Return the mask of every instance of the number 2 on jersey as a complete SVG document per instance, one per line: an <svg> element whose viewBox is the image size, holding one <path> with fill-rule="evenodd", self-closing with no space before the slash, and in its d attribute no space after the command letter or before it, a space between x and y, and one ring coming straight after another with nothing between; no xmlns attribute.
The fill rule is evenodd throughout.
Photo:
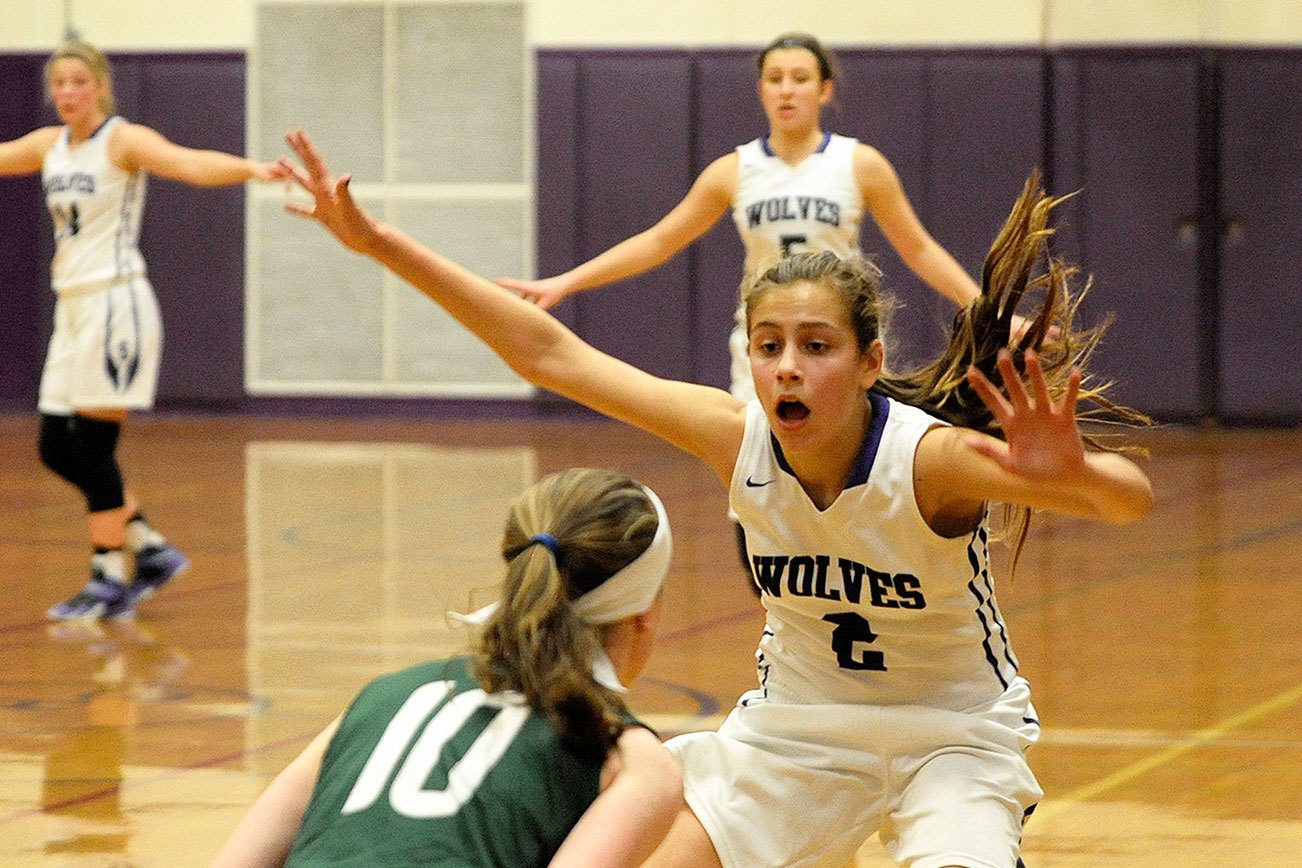
<svg viewBox="0 0 1302 868"><path fill-rule="evenodd" d="M872 644L879 636L872 630L868 621L856 612L842 612L825 615L822 620L835 625L831 635L831 646L837 657L839 668L865 671L887 671L883 652L868 649L858 650L855 643Z"/></svg>
<svg viewBox="0 0 1302 868"><path fill-rule="evenodd" d="M412 693L391 720L358 777L340 813L347 815L370 808L388 786L390 803L397 813L416 819L452 816L471 798L493 766L500 760L531 713L526 706L516 705L476 689L456 695L426 721L429 713L442 704L455 684L451 680L426 683ZM498 708L498 713L475 738L467 752L450 767L444 789L425 789L425 783L448 742L480 707Z"/></svg>

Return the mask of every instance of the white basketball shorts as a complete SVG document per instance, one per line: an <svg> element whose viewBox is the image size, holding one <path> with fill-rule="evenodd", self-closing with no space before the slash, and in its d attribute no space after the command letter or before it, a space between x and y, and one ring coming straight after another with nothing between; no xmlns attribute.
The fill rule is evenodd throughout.
<svg viewBox="0 0 1302 868"><path fill-rule="evenodd" d="M71 415L77 408L110 408L149 409L154 403L162 348L162 323L158 305L149 281L142 276L120 281L87 292L61 291L56 301L53 330L39 390L39 411L57 415Z"/></svg>
<svg viewBox="0 0 1302 868"><path fill-rule="evenodd" d="M684 766L686 800L710 836L724 868L821 866L843 868L875 831L896 863L921 868L960 864L977 868L1013 868L1018 858L1023 819L1043 794L1026 760L1026 750L1040 735L1026 682L1018 678L996 702L960 713L917 706L793 705L760 698L758 690L743 697L749 704L736 706L717 732L689 733L666 743Z"/></svg>

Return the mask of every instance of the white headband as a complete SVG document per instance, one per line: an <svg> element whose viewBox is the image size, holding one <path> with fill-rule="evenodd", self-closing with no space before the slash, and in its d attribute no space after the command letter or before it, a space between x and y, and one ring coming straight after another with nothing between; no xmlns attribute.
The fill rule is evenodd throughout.
<svg viewBox="0 0 1302 868"><path fill-rule="evenodd" d="M672 538L668 518L660 499L651 489L641 486L656 510L658 525L652 542L635 560L613 574L597 587L573 600L571 605L576 615L586 623L597 625L609 624L646 611L651 608L667 576L672 554ZM473 625L483 624L498 609L499 601L467 614L448 612L454 619Z"/></svg>

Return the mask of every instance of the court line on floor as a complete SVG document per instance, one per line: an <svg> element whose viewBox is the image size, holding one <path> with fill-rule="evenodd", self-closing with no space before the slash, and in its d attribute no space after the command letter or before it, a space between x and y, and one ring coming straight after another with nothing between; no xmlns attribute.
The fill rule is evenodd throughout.
<svg viewBox="0 0 1302 868"><path fill-rule="evenodd" d="M1229 733L1289 707L1302 700L1302 683L1294 687L1206 728L1197 731L1179 743L1120 769L1090 784L1085 785L1059 798L1048 801L1036 812L1036 819L1042 821L1060 816L1079 803L1088 801L1128 783L1199 748L1219 740Z"/></svg>

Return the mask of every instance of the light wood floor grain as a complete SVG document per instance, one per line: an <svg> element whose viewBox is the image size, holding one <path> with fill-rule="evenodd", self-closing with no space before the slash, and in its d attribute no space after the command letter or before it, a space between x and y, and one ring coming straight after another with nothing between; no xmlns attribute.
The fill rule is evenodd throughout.
<svg viewBox="0 0 1302 868"><path fill-rule="evenodd" d="M261 787L375 674L463 647L466 637L443 613L485 600L497 575L496 539L510 495L542 474L571 465L616 466L658 489L673 519L677 546L659 646L631 704L666 734L713 726L754 679L753 650L763 619L737 562L722 489L703 465L629 428L601 421L443 423L158 416L131 420L121 450L124 469L152 521L192 557L192 569L143 606L135 622L51 626L43 611L84 583L88 554L82 509L75 492L38 467L34 417L0 417L0 662L0 865L205 866ZM1015 581L1001 586L1001 603L1045 730L1031 760L1048 795L1027 827L1024 855L1029 866L1281 866L1302 864L1302 433L1295 431L1174 431L1146 434L1159 501L1151 517L1122 528L1054 518L1039 522ZM859 855L862 866L889 865L874 840Z"/></svg>

